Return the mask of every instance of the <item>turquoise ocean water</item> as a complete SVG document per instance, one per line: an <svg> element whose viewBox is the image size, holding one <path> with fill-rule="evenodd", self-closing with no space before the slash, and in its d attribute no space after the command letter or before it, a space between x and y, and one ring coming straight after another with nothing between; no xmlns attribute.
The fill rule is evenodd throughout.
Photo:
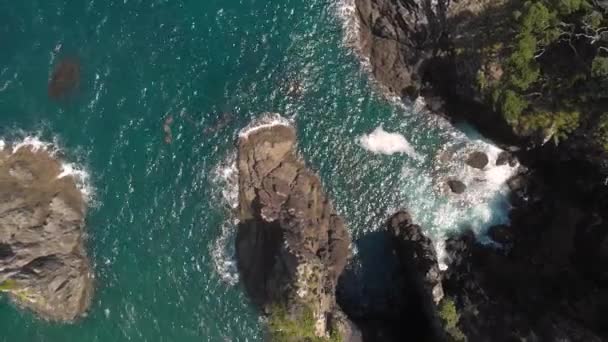
<svg viewBox="0 0 608 342"><path fill-rule="evenodd" d="M327 0L195 0L185 1L132 0L0 0L0 137L9 143L31 135L60 146L62 157L87 171L92 194L87 221L87 244L96 275L96 295L88 317L72 325L50 324L14 308L6 298L0 298L0 341L259 341L262 337L258 317L239 287L232 257L233 226L227 198L234 193L234 182L222 178L228 171L238 131L263 112L278 112L291 119L299 130L301 155L319 173L339 212L346 219L355 238L379 228L388 215L399 207L410 207L416 219L435 237L468 224L478 229L504 219L504 204L492 180L501 179L504 169L488 172L490 190L481 187L465 200L453 200L447 194L432 190L447 176L458 173L458 165L443 164L441 155L455 156L475 146L488 149L487 145L448 126L443 121L387 101L369 80L360 63L344 43L344 27L338 2ZM390 156L368 152L358 143L359 137L382 125L386 131L402 133L423 158L417 160L401 153ZM69 100L59 103L48 98L47 83L55 64L63 58L77 58L81 65L81 85ZM164 144L163 121L172 115L172 144ZM289 91L296 84L300 91Z"/></svg>

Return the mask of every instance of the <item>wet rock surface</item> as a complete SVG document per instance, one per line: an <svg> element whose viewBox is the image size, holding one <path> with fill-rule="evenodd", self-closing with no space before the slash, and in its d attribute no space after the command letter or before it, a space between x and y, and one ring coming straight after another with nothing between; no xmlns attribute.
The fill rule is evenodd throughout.
<svg viewBox="0 0 608 342"><path fill-rule="evenodd" d="M465 163L471 167L482 170L487 166L489 162L489 158L488 157L485 153L481 152L472 152L468 157Z"/></svg>
<svg viewBox="0 0 608 342"><path fill-rule="evenodd" d="M370 71L379 85L390 93L410 101L421 95L426 99L431 111L457 121L465 120L473 124L483 134L502 144L509 145L520 141L508 125L483 103L477 84L477 71L480 65L486 65L489 70L488 78L499 78L502 72L491 60L486 60L482 53L458 54L461 50L481 51L483 46L493 45L498 42L488 40L488 32L502 32L506 26L505 21L511 20L512 9L505 5L509 1L477 0L356 0L359 29L357 50L368 63ZM443 106L434 106L433 98L441 98Z"/></svg>
<svg viewBox="0 0 608 342"><path fill-rule="evenodd" d="M462 182L458 180L448 180L447 184L451 191L456 194L461 194L465 192L466 190L466 185Z"/></svg>
<svg viewBox="0 0 608 342"><path fill-rule="evenodd" d="M23 147L13 153L7 149L0 151L0 289L9 295L12 301L20 307L29 309L42 318L54 321L72 321L84 315L90 305L93 292L93 275L84 244L84 235L86 206L82 195L71 176L60 177L61 164L44 150L34 151L28 147Z"/></svg>
<svg viewBox="0 0 608 342"><path fill-rule="evenodd" d="M324 337L337 333L345 340L358 341L358 332L342 312L335 299L335 287L350 254L350 238L343 221L336 213L322 186L319 177L306 167L297 155L295 129L287 124L261 126L253 129L238 139L239 197L239 223L236 245L238 266L243 284L252 301L272 319L278 307L283 307L290 322L301 322L307 311L311 311L315 321L315 336ZM297 339L305 336L290 336Z"/></svg>

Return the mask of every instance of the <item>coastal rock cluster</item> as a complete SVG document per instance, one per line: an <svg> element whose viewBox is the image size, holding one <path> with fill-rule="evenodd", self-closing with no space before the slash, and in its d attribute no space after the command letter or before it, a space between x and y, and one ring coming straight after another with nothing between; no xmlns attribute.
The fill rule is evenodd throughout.
<svg viewBox="0 0 608 342"><path fill-rule="evenodd" d="M62 176L62 166L48 151L25 146L13 151L8 148L0 148L0 292L8 293L11 300L19 306L31 310L43 319L55 321L72 321L84 315L90 305L93 292L93 276L90 263L84 247L86 203L72 176Z"/></svg>
<svg viewBox="0 0 608 342"><path fill-rule="evenodd" d="M273 119L282 120L276 115L269 115L266 122L260 122L240 135L238 142L239 204L239 222L236 245L238 267L243 284L252 301L268 316L269 333L280 340L297 341L309 338L356 340L357 332L336 303L335 288L350 255L350 238L343 221L336 213L322 186L319 177L307 168L297 153L295 128L284 122L273 123Z"/></svg>
<svg viewBox="0 0 608 342"><path fill-rule="evenodd" d="M445 296L453 299L461 317L458 325L471 341L509 341L513 340L544 341L602 341L608 339L603 317L608 304L607 280L608 268L608 197L606 189L606 163L588 143L589 135L583 131L576 133L563 145L547 144L540 147L533 142L514 135L511 127L483 103L477 71L483 66L485 81L495 83L503 74L496 52L485 48L502 49L501 41L491 41L496 37L509 37L505 29L514 12L513 1L466 0L458 1L358 0L356 14L359 20L359 51L369 64L373 76L380 86L407 100L421 95L429 100L439 96L446 103L445 107L429 107L431 112L472 123L481 132L496 143L511 145L513 153L503 152L497 158L496 165L514 165L517 158L524 166L520 173L507 182L512 192L510 224L490 228L489 235L497 244L480 244L471 231L452 237L447 243L449 260L448 269L441 277ZM465 164L482 170L488 163L487 156L476 154L469 157ZM447 184L453 193L466 192L466 186L459 179L451 179Z"/></svg>

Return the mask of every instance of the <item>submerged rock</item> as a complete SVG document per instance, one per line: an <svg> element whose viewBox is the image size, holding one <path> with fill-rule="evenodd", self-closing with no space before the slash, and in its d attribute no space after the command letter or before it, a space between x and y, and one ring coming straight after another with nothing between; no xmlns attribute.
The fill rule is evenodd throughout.
<svg viewBox="0 0 608 342"><path fill-rule="evenodd" d="M509 244L513 242L513 235L511 231L509 226L505 225L497 225L489 228L488 233L489 237L494 241L503 244Z"/></svg>
<svg viewBox="0 0 608 342"><path fill-rule="evenodd" d="M336 303L335 286L350 254L350 238L343 221L336 213L322 187L319 177L309 170L297 155L295 129L284 123L266 123L242 133L238 142L239 202L239 224L236 245L238 266L242 281L249 296L268 316L270 333L275 337L290 340L300 340L317 336L323 338L339 335L344 341L357 340L357 332Z"/></svg>
<svg viewBox="0 0 608 342"><path fill-rule="evenodd" d="M0 292L8 293L13 302L19 306L31 310L44 319L56 321L72 321L85 314L90 305L93 292L93 276L84 245L84 231L86 206L82 195L71 176L59 177L62 171L60 163L44 150L33 151L30 147L22 147L14 153L0 149Z"/></svg>
<svg viewBox="0 0 608 342"><path fill-rule="evenodd" d="M80 64L78 60L73 58L67 58L60 61L55 67L48 85L48 93L49 97L55 100L60 100L65 98L72 94L78 87L80 83Z"/></svg>

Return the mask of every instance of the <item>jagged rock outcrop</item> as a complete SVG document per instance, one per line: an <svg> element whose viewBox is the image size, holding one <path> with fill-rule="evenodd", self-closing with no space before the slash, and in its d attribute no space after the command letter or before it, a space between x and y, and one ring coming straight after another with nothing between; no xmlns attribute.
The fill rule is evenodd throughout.
<svg viewBox="0 0 608 342"><path fill-rule="evenodd" d="M55 321L72 321L83 315L90 305L93 292L93 276L84 245L84 232L86 207L83 198L72 177L58 177L61 173L61 164L46 151L42 150L34 151L28 147L23 147L13 153L7 149L0 149L0 292L8 293L13 302L21 307L29 309L42 318Z"/></svg>
<svg viewBox="0 0 608 342"><path fill-rule="evenodd" d="M413 223L411 217L407 212L401 211L391 217L388 224L388 231L393 237L395 245L395 249L403 267L407 269L409 273L419 278L415 282L420 289L420 292L431 296L433 303L438 304L444 297L441 281L442 280L435 248L431 239L423 234L421 227Z"/></svg>
<svg viewBox="0 0 608 342"><path fill-rule="evenodd" d="M239 223L236 245L238 265L242 281L249 296L268 316L271 333L289 341L305 340L307 336L329 337L338 335L345 341L357 341L356 330L341 311L335 300L335 286L350 254L350 238L343 221L336 213L322 186L319 177L306 167L296 152L296 132L293 126L285 124L271 124L260 122L258 127L250 128L238 138L239 197Z"/></svg>
<svg viewBox="0 0 608 342"><path fill-rule="evenodd" d="M471 167L482 170L488 165L489 161L488 155L482 152L477 151L470 154L465 163Z"/></svg>

